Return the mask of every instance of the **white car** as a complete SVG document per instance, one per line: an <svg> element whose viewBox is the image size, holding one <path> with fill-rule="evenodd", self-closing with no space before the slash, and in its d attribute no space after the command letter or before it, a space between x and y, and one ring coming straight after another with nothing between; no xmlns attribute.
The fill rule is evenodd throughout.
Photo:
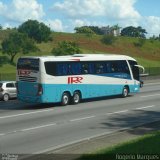
<svg viewBox="0 0 160 160"><path fill-rule="evenodd" d="M16 98L17 96L16 82L14 81L0 81L0 99L5 100L3 101L7 101L12 98Z"/></svg>

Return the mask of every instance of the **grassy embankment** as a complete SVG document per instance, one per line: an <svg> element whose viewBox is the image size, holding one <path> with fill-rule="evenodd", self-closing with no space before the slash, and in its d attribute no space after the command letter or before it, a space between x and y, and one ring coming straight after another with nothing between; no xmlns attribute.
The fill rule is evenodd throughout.
<svg viewBox="0 0 160 160"><path fill-rule="evenodd" d="M160 132L153 132L155 133L145 135L141 137L131 141L126 142L113 146L109 148L105 148L95 152L87 155L84 155L80 158L77 160L105 160L110 159L114 160L122 159L126 160L137 159L148 159L146 160L153 159L160 159L160 154L159 156L160 150Z"/></svg>
<svg viewBox="0 0 160 160"><path fill-rule="evenodd" d="M139 63L145 67L160 67L160 41L156 41L152 42L150 40L146 40L145 44L141 47L135 47L133 43L138 42L138 39L136 38L122 37L118 37L114 44L112 45L106 45L101 42L101 40L102 36L95 35L91 37L82 34L64 33L53 33L53 41L46 43L37 44L37 45L40 50L39 52L31 53L27 55L31 55L39 56L46 55L51 55L51 52L52 48L57 46L58 42L65 40L70 41L74 41L79 44L80 47L84 54L85 53L94 53L94 54L98 53L102 53L102 54L106 53L119 54L123 54L131 56L135 58ZM9 58L0 51L0 73L15 73L15 66L9 64ZM4 31L0 31L0 45L2 41L8 34L8 32ZM19 54L15 57L14 63L16 63L18 57L22 56L23 55Z"/></svg>

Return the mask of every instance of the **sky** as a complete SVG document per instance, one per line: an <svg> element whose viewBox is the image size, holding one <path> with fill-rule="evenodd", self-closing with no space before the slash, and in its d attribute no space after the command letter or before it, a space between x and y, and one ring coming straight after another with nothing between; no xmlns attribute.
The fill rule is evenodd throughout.
<svg viewBox="0 0 160 160"><path fill-rule="evenodd" d="M4 28L11 28L20 26L24 22L28 20L28 19L37 20L44 23L48 26L54 31L59 32L74 32L74 28L86 25L87 26L100 26L98 27L118 25L123 28L128 26L132 26L136 27L140 26L146 30L148 34L147 36L151 36L156 35L157 37L160 33L160 0L0 0L0 25Z"/></svg>

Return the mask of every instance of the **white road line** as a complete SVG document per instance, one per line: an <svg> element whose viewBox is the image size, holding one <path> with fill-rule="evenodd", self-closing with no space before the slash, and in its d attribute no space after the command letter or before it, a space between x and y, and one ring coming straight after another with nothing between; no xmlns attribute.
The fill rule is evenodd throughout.
<svg viewBox="0 0 160 160"><path fill-rule="evenodd" d="M121 110L123 111L119 111L110 113L106 113L106 115L109 115L122 113L128 112L130 110Z"/></svg>
<svg viewBox="0 0 160 160"><path fill-rule="evenodd" d="M136 108L136 110L143 110L143 109L155 107L155 105L150 105L152 106L148 106Z"/></svg>
<svg viewBox="0 0 160 160"><path fill-rule="evenodd" d="M38 129L48 127L58 125L55 123L49 123L51 124L42 125L28 128L17 130L6 133L0 133L0 136L6 136L4 135L20 132L25 132ZM28 114L32 114L42 112L53 110L54 109L46 109L48 110L43 110L35 112L23 113L24 114L13 115L1 117L0 118L4 118L11 117L19 116ZM71 122L72 122L84 120L96 117L97 116L93 115L91 116L78 118L76 119L72 119L68 121ZM106 113L105 115L110 115L124 113L132 110L120 110L122 111L118 111L110 113ZM152 108L156 106L154 105L150 105L152 106L146 106L133 109L134 110L144 110L142 109Z"/></svg>
<svg viewBox="0 0 160 160"><path fill-rule="evenodd" d="M4 136L6 134L2 133L1 132L0 136Z"/></svg>
<svg viewBox="0 0 160 160"><path fill-rule="evenodd" d="M17 130L5 133L0 133L0 136L4 136L10 134L14 134L20 132L25 132L38 129L48 127L58 125L55 123L50 123L52 124L48 124L39 126L32 127L30 128L20 129L22 130Z"/></svg>
<svg viewBox="0 0 160 160"><path fill-rule="evenodd" d="M155 94L151 95L141 96L141 98L145 98L157 96L160 96L160 94Z"/></svg>
<svg viewBox="0 0 160 160"><path fill-rule="evenodd" d="M88 117L84 117L75 119L69 120L70 122L79 121L87 119L94 118L96 116L90 116Z"/></svg>
<svg viewBox="0 0 160 160"><path fill-rule="evenodd" d="M23 132L33 130L47 127L56 125L56 123L52 123L50 124L44 125L33 127L20 130L21 131Z"/></svg>
<svg viewBox="0 0 160 160"><path fill-rule="evenodd" d="M155 83L147 83L143 84L146 86L147 85L156 85L160 84L159 82Z"/></svg>
<svg viewBox="0 0 160 160"><path fill-rule="evenodd" d="M52 109L45 109L47 110L43 110L31 112L24 113L13 115L9 115L0 117L0 119L11 118L21 116L32 114L35 114L43 112L48 112L54 110Z"/></svg>

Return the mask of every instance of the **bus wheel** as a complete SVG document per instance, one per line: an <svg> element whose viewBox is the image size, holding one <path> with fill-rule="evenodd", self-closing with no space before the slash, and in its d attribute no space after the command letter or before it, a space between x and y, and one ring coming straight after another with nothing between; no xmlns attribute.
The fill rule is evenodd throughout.
<svg viewBox="0 0 160 160"><path fill-rule="evenodd" d="M81 95L80 92L76 91L75 91L72 98L72 103L74 104L78 104L79 103L81 99Z"/></svg>
<svg viewBox="0 0 160 160"><path fill-rule="evenodd" d="M61 103L62 106L64 106L68 105L70 101L70 97L69 93L65 92L64 92L62 96Z"/></svg>
<svg viewBox="0 0 160 160"><path fill-rule="evenodd" d="M122 91L122 97L124 98L128 96L129 92L129 91L128 87L125 86Z"/></svg>

